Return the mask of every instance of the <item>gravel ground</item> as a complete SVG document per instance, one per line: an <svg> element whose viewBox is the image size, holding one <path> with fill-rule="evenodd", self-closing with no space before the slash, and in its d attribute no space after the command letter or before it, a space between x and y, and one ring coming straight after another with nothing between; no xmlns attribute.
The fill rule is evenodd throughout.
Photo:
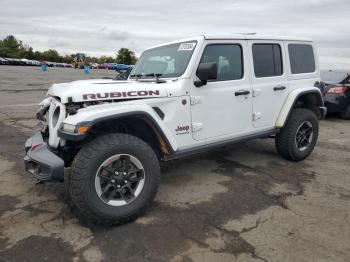
<svg viewBox="0 0 350 262"><path fill-rule="evenodd" d="M64 200L63 183L36 184L34 180L23 171L23 145L35 123L34 114L37 104L44 96L47 89L52 83L99 77L114 77L114 72L102 70L94 71L89 75L84 75L82 70L49 68L47 72L40 72L39 68L0 66L0 257L0 261L289 261L350 261L350 122L333 117L321 122L319 142L313 154L305 161L298 163L285 161L277 155L273 139L262 139L226 147L222 149L191 157L166 163L162 167L162 182L154 204L148 212L134 222L122 226L110 228L81 226Z"/></svg>

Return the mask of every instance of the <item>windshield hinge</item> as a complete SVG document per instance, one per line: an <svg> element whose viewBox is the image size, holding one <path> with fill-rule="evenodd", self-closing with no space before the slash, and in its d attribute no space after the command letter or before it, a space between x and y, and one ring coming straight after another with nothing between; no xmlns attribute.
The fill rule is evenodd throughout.
<svg viewBox="0 0 350 262"><path fill-rule="evenodd" d="M197 104L201 102L201 97L199 96L192 96L191 95L190 100L191 105L193 105Z"/></svg>

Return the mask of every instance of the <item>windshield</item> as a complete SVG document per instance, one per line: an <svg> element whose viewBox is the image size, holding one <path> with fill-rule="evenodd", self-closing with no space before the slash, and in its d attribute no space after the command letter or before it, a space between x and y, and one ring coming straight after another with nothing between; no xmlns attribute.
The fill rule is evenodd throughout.
<svg viewBox="0 0 350 262"><path fill-rule="evenodd" d="M137 77L139 78L148 77L152 77L156 75L163 78L178 77L182 75L185 71L195 48L197 41L190 41L163 46L152 49L146 50L142 55L132 71L130 77L133 78Z"/></svg>

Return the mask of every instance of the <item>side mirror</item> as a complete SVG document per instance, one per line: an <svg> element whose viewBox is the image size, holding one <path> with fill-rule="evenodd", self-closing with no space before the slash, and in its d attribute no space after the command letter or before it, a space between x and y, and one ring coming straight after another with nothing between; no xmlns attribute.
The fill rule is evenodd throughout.
<svg viewBox="0 0 350 262"><path fill-rule="evenodd" d="M203 85L206 85L208 80L213 80L217 79L217 63L213 62L208 62L210 63L200 63L197 70L197 75L200 80L201 81L195 81L194 83L196 87L199 87Z"/></svg>

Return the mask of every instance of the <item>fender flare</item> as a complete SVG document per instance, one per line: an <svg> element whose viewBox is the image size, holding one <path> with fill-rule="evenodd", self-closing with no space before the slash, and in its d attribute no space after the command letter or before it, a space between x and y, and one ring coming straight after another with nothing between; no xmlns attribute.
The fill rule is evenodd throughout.
<svg viewBox="0 0 350 262"><path fill-rule="evenodd" d="M315 94L317 98L317 107L323 108L324 106L322 95L319 89L315 87L311 87L313 88L308 88L296 89L290 92L285 100L285 101L279 114L275 125L278 129L283 127L291 112L291 111L300 97L307 94Z"/></svg>
<svg viewBox="0 0 350 262"><path fill-rule="evenodd" d="M103 108L103 106L92 106L81 111L82 114L77 114L66 118L62 123L72 124L78 126L81 124L86 124L91 127L98 123L105 121L118 119L126 117L136 117L145 120L160 137L162 139L169 150L169 154L175 152L178 148L177 143L173 136L169 130L161 119L157 114L150 106L142 104L132 105L130 104L126 106L111 106ZM65 132L60 128L58 133L60 137L66 140L79 141L85 139L88 134L88 132L85 134L74 134ZM95 111L96 108L100 109ZM101 115L101 109L103 110Z"/></svg>

